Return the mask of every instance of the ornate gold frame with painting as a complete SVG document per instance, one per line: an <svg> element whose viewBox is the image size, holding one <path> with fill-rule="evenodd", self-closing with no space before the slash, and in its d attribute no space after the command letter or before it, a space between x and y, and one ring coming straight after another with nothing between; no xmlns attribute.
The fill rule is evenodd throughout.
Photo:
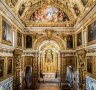
<svg viewBox="0 0 96 90"><path fill-rule="evenodd" d="M66 36L66 38L67 42L66 40L67 46L68 51L70 49L74 49L74 35L69 34L69 35ZM71 37L72 35L72 39ZM68 44L69 44L69 45L68 46Z"/></svg>
<svg viewBox="0 0 96 90"><path fill-rule="evenodd" d="M33 40L32 35L26 35L26 44L25 45L27 49L31 49L32 47L32 40L33 42L32 38Z"/></svg>
<svg viewBox="0 0 96 90"><path fill-rule="evenodd" d="M22 48L22 34L18 29L17 36L17 47Z"/></svg>
<svg viewBox="0 0 96 90"><path fill-rule="evenodd" d="M1 37L0 41L1 43L9 45L12 45L12 27L10 26L12 26L4 17L0 17L1 19L0 18L1 25L1 29L0 36L1 36L0 39Z"/></svg>
<svg viewBox="0 0 96 90"><path fill-rule="evenodd" d="M82 47L82 28L76 35L76 44L77 48Z"/></svg>
<svg viewBox="0 0 96 90"><path fill-rule="evenodd" d="M94 25L96 25L96 20L92 21L92 22L88 24L87 31L87 45L95 44L96 42L96 27ZM95 29L93 28L95 27Z"/></svg>
<svg viewBox="0 0 96 90"><path fill-rule="evenodd" d="M12 57L8 57L7 60L7 73L8 75L12 75L13 71L13 58Z"/></svg>
<svg viewBox="0 0 96 90"><path fill-rule="evenodd" d="M92 76L93 72L93 58L94 60L93 56L87 56L87 73L91 74Z"/></svg>
<svg viewBox="0 0 96 90"><path fill-rule="evenodd" d="M5 58L4 57L0 57L0 78L3 78L5 75L4 76L5 72L5 68L6 70L5 65Z"/></svg>

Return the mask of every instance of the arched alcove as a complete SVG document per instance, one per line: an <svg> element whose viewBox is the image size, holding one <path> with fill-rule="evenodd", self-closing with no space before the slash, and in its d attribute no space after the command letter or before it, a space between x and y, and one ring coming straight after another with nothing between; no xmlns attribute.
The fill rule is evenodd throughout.
<svg viewBox="0 0 96 90"><path fill-rule="evenodd" d="M52 35L50 39L50 40L48 38L47 36L42 36L40 37L36 40L35 41L33 45L33 50L39 50L39 46L41 45L43 41L48 40L50 41L51 39L52 40L56 42L60 49L60 50L64 50L66 48L66 44L65 44L64 40L63 40L59 37L55 35Z"/></svg>

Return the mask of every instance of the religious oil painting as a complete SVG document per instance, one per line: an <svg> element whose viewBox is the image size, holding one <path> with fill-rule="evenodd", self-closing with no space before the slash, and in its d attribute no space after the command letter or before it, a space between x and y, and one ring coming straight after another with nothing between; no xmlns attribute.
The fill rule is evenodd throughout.
<svg viewBox="0 0 96 90"><path fill-rule="evenodd" d="M22 47L22 34L19 32L17 32L17 38L18 36L17 45L20 47Z"/></svg>
<svg viewBox="0 0 96 90"><path fill-rule="evenodd" d="M84 6L86 6L86 5L88 2L88 0L81 0L81 1Z"/></svg>
<svg viewBox="0 0 96 90"><path fill-rule="evenodd" d="M0 77L3 77L4 69L4 59L0 58Z"/></svg>
<svg viewBox="0 0 96 90"><path fill-rule="evenodd" d="M93 56L88 56L87 59L87 71L88 73L92 73L93 61Z"/></svg>
<svg viewBox="0 0 96 90"><path fill-rule="evenodd" d="M65 12L62 11L55 7L51 6L44 6L46 7L42 7L38 9L31 15L30 20L30 21L35 22L62 22L69 21L69 17L67 16Z"/></svg>
<svg viewBox="0 0 96 90"><path fill-rule="evenodd" d="M26 38L26 48L32 48L32 36L31 35L27 35Z"/></svg>
<svg viewBox="0 0 96 90"><path fill-rule="evenodd" d="M74 4L73 7L74 13L75 11L76 16L79 16L80 15L80 11L77 4Z"/></svg>
<svg viewBox="0 0 96 90"><path fill-rule="evenodd" d="M14 6L15 6L18 0L11 0L11 2L13 5Z"/></svg>
<svg viewBox="0 0 96 90"><path fill-rule="evenodd" d="M7 72L8 74L12 74L12 58L8 58L7 63Z"/></svg>
<svg viewBox="0 0 96 90"><path fill-rule="evenodd" d="M96 79L92 78L93 77L86 76L86 90L96 90Z"/></svg>
<svg viewBox="0 0 96 90"><path fill-rule="evenodd" d="M93 22L93 23L88 26L88 42L92 42L90 41L96 40L96 21Z"/></svg>
<svg viewBox="0 0 96 90"><path fill-rule="evenodd" d="M68 35L67 38L67 48L73 48L73 36L72 35Z"/></svg>
<svg viewBox="0 0 96 90"><path fill-rule="evenodd" d="M25 5L23 4L22 4L19 10L19 15L21 16L23 13L25 9Z"/></svg>
<svg viewBox="0 0 96 90"><path fill-rule="evenodd" d="M77 46L78 46L82 45L82 32L81 32L77 34Z"/></svg>
<svg viewBox="0 0 96 90"><path fill-rule="evenodd" d="M12 43L12 32L11 27L8 23L7 21L3 20L2 23L2 40L9 43Z"/></svg>

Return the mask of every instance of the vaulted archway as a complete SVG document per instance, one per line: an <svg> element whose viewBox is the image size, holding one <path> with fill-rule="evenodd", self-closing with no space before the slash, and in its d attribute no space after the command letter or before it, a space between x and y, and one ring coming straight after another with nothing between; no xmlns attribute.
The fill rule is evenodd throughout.
<svg viewBox="0 0 96 90"><path fill-rule="evenodd" d="M60 48L60 50L64 50L66 47L66 40L64 43L64 40L63 40L59 37L55 35L52 35L50 39L51 40L55 41L58 45ZM33 49L35 50L39 50L39 46L41 45L43 41L48 40L48 37L46 36L42 36L40 37L34 42Z"/></svg>

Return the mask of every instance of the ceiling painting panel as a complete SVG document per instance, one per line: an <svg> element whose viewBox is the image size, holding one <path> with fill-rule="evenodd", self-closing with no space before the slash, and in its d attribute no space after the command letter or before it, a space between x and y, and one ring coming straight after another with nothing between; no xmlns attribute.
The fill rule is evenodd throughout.
<svg viewBox="0 0 96 90"><path fill-rule="evenodd" d="M47 7L42 7L37 10L31 15L30 20L32 22L60 22L69 21L69 19L65 12L63 12L56 8L52 6L45 6Z"/></svg>

